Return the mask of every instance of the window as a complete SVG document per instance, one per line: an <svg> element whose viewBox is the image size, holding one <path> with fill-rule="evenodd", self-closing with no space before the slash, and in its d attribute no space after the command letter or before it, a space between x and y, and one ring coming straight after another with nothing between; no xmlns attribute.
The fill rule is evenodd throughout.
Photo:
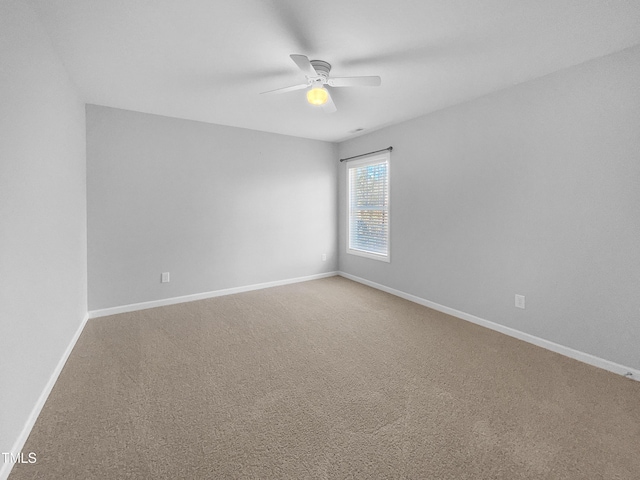
<svg viewBox="0 0 640 480"><path fill-rule="evenodd" d="M390 156L388 152L359 160L350 161L347 168L348 172L348 229L347 252L353 254L389 262L389 160Z"/></svg>

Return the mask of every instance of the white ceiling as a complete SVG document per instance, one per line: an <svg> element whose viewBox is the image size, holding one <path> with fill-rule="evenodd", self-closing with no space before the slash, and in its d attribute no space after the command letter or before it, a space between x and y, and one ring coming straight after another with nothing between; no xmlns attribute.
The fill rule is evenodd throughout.
<svg viewBox="0 0 640 480"><path fill-rule="evenodd" d="M70 75L87 103L330 141L348 139L358 127L368 131L409 119L574 65L640 43L640 0L607 0L321 0L31 0ZM281 95L258 95L263 91L305 82L303 76L289 57L293 52L332 63L334 76L381 75L383 86L333 89L332 94L339 111L330 115L306 103L304 89Z"/></svg>

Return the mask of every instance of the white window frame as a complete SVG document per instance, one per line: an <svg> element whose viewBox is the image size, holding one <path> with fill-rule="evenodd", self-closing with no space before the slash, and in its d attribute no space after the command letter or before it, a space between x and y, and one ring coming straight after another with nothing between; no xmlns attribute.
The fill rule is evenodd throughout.
<svg viewBox="0 0 640 480"><path fill-rule="evenodd" d="M391 219L390 212L391 189L390 166L390 152L387 152L375 154L361 159L348 161L346 171L347 195L347 218L346 253L385 262L390 262L391 245L390 244ZM386 237L387 249L387 254L384 255L351 248L351 230L350 226L352 213L351 206L351 193L350 168L359 167L372 164L384 163L384 161L387 165L387 193L388 197L387 206L387 233Z"/></svg>

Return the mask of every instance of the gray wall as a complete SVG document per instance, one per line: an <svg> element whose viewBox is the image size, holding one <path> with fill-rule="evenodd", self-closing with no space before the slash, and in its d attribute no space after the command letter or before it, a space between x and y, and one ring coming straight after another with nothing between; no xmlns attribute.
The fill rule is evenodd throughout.
<svg viewBox="0 0 640 480"><path fill-rule="evenodd" d="M634 47L461 105L391 127L340 144L340 158L394 145L391 161L391 264L346 254L345 238L345 165L340 166L339 270L631 367L640 368L640 88L640 47ZM515 293L526 295L526 311L514 308Z"/></svg>
<svg viewBox="0 0 640 480"><path fill-rule="evenodd" d="M0 373L0 452L8 452L24 426L31 411L86 313L86 189L84 108L51 46L47 36L26 1L0 1Z"/></svg>
<svg viewBox="0 0 640 480"><path fill-rule="evenodd" d="M337 153L335 144L96 106L87 105L88 249L89 309L93 310L322 273L337 270ZM161 272L171 272L171 283L160 284ZM327 262L320 260L323 253L327 253Z"/></svg>

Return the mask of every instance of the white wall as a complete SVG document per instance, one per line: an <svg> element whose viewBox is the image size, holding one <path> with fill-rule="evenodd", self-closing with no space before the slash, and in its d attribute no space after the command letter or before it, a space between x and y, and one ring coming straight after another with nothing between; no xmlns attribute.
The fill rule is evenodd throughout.
<svg viewBox="0 0 640 480"><path fill-rule="evenodd" d="M346 254L346 217L345 164L340 166L339 268L343 271L440 304L634 368L640 368L640 88L640 47L634 47L476 100L366 135L340 144L340 158L391 146L391 264ZM514 308L515 293L526 295L526 311Z"/></svg>
<svg viewBox="0 0 640 480"><path fill-rule="evenodd" d="M322 273L336 270L337 214L337 153L335 144L90 105L87 109L87 148L89 309L94 310ZM161 272L171 272L171 283L160 284ZM320 260L323 253L327 254L327 262Z"/></svg>
<svg viewBox="0 0 640 480"><path fill-rule="evenodd" d="M86 200L85 123L84 108L32 10L25 1L3 0L0 4L0 377L0 452L9 452L26 423L30 414L86 313ZM3 463L0 459L0 477Z"/></svg>

